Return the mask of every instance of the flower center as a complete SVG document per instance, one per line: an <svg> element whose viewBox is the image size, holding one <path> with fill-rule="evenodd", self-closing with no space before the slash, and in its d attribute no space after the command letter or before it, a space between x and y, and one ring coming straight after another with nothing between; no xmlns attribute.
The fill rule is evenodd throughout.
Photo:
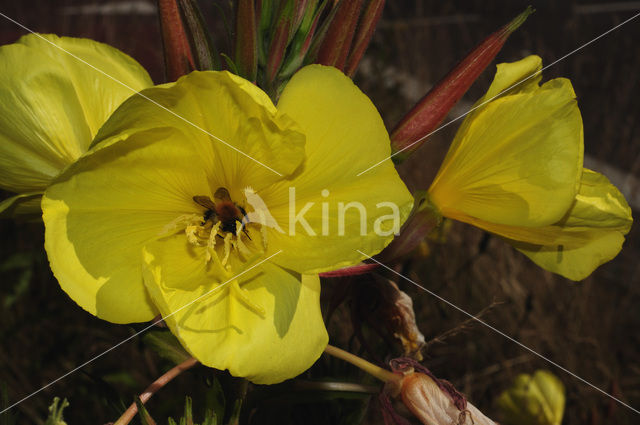
<svg viewBox="0 0 640 425"><path fill-rule="evenodd" d="M240 262L245 262L248 258L266 250L266 233L264 228L258 223L251 222L243 205L235 202L231 198L226 188L220 187L215 192L212 200L210 196L200 195L193 196L193 202L203 208L202 214L187 214L179 217L164 228L162 234L168 234L179 229L184 229L187 240L190 244L200 247L206 247L205 260L207 264L212 261L228 270L232 267L230 259L234 254Z"/></svg>

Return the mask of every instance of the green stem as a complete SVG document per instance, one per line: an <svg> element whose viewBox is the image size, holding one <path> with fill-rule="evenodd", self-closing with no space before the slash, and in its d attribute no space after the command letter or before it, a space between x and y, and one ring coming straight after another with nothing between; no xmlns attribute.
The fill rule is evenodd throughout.
<svg viewBox="0 0 640 425"><path fill-rule="evenodd" d="M171 369L160 377L150 385L147 388L139 397L142 404L146 403L152 396L152 395L169 382L184 371L189 369L198 364L198 361L192 357ZM126 425L133 419L138 411L135 401L113 425Z"/></svg>
<svg viewBox="0 0 640 425"><path fill-rule="evenodd" d="M350 363L378 379L394 387L399 388L403 377L388 370L380 367L351 353L331 345L327 345L324 352L332 356Z"/></svg>

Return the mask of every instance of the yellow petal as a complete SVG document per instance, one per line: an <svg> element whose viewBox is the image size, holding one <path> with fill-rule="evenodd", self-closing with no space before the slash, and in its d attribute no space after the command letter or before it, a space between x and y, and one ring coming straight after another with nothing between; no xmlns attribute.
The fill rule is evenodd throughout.
<svg viewBox="0 0 640 425"><path fill-rule="evenodd" d="M502 63L497 65L493 81L484 96L477 101L473 106L458 130L457 134L462 134L468 132L468 128L474 120L474 117L482 111L484 106L496 98L510 94L535 91L537 89L542 76L539 72L542 67L542 61L540 57L536 55L531 55L518 61L510 63ZM464 139L461 137L456 137L452 143L443 162L448 162L449 158L455 154Z"/></svg>
<svg viewBox="0 0 640 425"><path fill-rule="evenodd" d="M623 196L604 176L582 168L582 123L569 80L555 79L538 88L539 74L514 88L510 86L539 71L541 65L539 57L530 57L512 64L501 64L491 87L481 102L488 101L467 117L456 137L430 190L431 199L445 216L469 223L502 236L542 267L574 280L583 279L601 264L613 258L619 251L631 224L630 210Z"/></svg>
<svg viewBox="0 0 640 425"><path fill-rule="evenodd" d="M52 35L36 35L31 34L21 38L17 43L0 47L0 188L16 192L43 190L62 169L81 155L88 147L97 130L119 104L136 91L153 85L145 70L130 57L109 46L86 39L62 38ZM87 62L130 87L125 87L80 61ZM59 46L78 58L73 57L54 46Z"/></svg>
<svg viewBox="0 0 640 425"><path fill-rule="evenodd" d="M0 202L0 217L9 217L22 216L23 218L26 216L31 216L40 220L41 214L40 206L41 202L42 192L28 192L8 198Z"/></svg>
<svg viewBox="0 0 640 425"><path fill-rule="evenodd" d="M560 220L571 205L578 189L582 167L583 143L582 121L571 84L567 79L555 79L538 88L500 97L490 102L466 121L458 133L429 191L431 198L445 216L464 221L468 217L502 225L531 227L549 225Z"/></svg>
<svg viewBox="0 0 640 425"><path fill-rule="evenodd" d="M145 97L135 96L127 100L104 126L96 137L94 145L102 144L113 138L120 139L130 133L150 128L173 127L181 129L185 136L199 141L196 148L211 182L211 194L219 187L225 187L232 191L232 199L241 199L241 190L249 186L258 190L294 172L304 158L304 136L289 118L276 116L277 111L266 94L256 86L241 78L228 72L192 72L176 82L154 87L141 92Z"/></svg>
<svg viewBox="0 0 640 425"><path fill-rule="evenodd" d="M462 220L503 237L541 267L573 280L582 280L592 273L598 266L614 258L620 250L632 223L631 210L623 196L609 181L605 176L584 168L580 189L572 206L563 219L552 225L535 228L503 225L466 217Z"/></svg>
<svg viewBox="0 0 640 425"><path fill-rule="evenodd" d="M145 282L152 298L172 331L190 353L205 365L223 370L228 369L232 375L244 377L257 384L273 384L296 376L310 367L321 354L329 339L321 315L319 300L320 290L319 277L310 275L299 275L268 262L259 265L247 273L232 275L221 281L216 274L210 272L204 260L204 249L192 249L181 234L148 245L145 249Z"/></svg>
<svg viewBox="0 0 640 425"><path fill-rule="evenodd" d="M118 323L148 321L157 314L146 293L142 280L142 246L159 236L167 225L183 214L201 214L201 209L191 199L194 193L206 193L208 186L206 176L200 168L185 165L197 165L200 160L190 140L176 130L156 129L133 134L124 141L93 150L69 168L46 191L42 203L45 226L45 245L52 269L61 286L81 307L103 319Z"/></svg>
<svg viewBox="0 0 640 425"><path fill-rule="evenodd" d="M313 273L353 264L365 258L358 250L372 256L383 249L393 238L392 220L384 220L381 216L393 214L392 207L377 204L388 203L396 205L400 225L405 221L412 207L412 197L399 177L392 162L388 160L360 176L358 174L390 155L389 137L379 113L371 102L353 83L350 79L334 68L312 64L295 74L284 90L278 104L278 111L292 118L302 129L306 136L306 160L302 169L291 179L272 186L260 194L285 234L270 228L268 239L270 253L282 248L283 253L273 260L280 265L304 273ZM304 217L311 232L299 221L295 226L295 236L289 231L291 221L309 203L313 203ZM345 214L339 214L340 202L345 207L350 203L361 205L363 213L355 207L347 208ZM375 232L376 219L387 234L383 237ZM326 231L323 231L323 203L327 205ZM290 191L295 188L295 207L290 206ZM345 218L342 226L339 219L341 215ZM340 235L340 227L344 228L344 234ZM361 223L367 224L362 232Z"/></svg>
<svg viewBox="0 0 640 425"><path fill-rule="evenodd" d="M542 76L539 72L542 67L542 61L540 57L536 55L531 55L518 61L510 63L502 63L497 65L496 73L490 87L479 103L487 101L497 96L509 95L517 93L527 92L531 92L537 89Z"/></svg>
<svg viewBox="0 0 640 425"><path fill-rule="evenodd" d="M50 34L39 35L41 36L29 35L22 38L18 41L50 57L50 61L58 63L65 69L68 78L73 84L77 98L83 109L91 134L95 135L102 125L116 108L126 99L135 93L153 85L149 75L139 63L121 51L106 44L83 38L61 37Z"/></svg>
<svg viewBox="0 0 640 425"><path fill-rule="evenodd" d="M632 223L631 210L624 196L603 174L584 168L579 192L576 196L576 200L562 225L569 227L581 227L615 229L625 234L629 231Z"/></svg>
<svg viewBox="0 0 640 425"><path fill-rule="evenodd" d="M537 245L520 241L509 241L518 249L540 266L546 269L562 275L572 280L581 280L587 277L600 265L614 258L621 250L624 239L632 224L631 211L622 194L601 174L585 169L581 189L571 210L562 222L553 227L557 232L553 240L544 245ZM576 245L570 238L580 234L582 241Z"/></svg>

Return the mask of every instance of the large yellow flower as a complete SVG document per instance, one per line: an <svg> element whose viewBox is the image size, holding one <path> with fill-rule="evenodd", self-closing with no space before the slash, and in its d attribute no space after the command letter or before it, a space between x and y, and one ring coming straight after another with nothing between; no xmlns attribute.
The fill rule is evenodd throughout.
<svg viewBox="0 0 640 425"><path fill-rule="evenodd" d="M389 243L399 224L390 218L395 204L399 223L406 219L413 201L389 160L361 179L354 172L390 155L389 137L374 105L348 78L335 69L317 65L304 68L289 81L276 108L265 93L251 83L226 72L194 72L173 83L145 90L143 94L168 109L164 110L140 97L129 98L103 126L91 151L73 165L48 188L43 199L47 251L53 272L66 292L84 309L106 320L118 323L147 321L160 313L187 350L203 363L261 383L273 383L295 376L308 368L322 352L328 339L319 308L319 272L354 264L375 253ZM246 212L251 221L239 218Z"/></svg>
<svg viewBox="0 0 640 425"><path fill-rule="evenodd" d="M551 80L540 86L541 74L512 87L541 69L541 59L536 56L530 56L518 62L499 64L493 83L474 111L463 122L436 177L429 190L430 199L442 215L471 224L504 237L540 266L574 280L585 279L596 267L616 256L631 225L631 211L623 196L604 176L583 168L583 136L582 121L570 80L560 78Z"/></svg>
<svg viewBox="0 0 640 425"><path fill-rule="evenodd" d="M36 213L40 207L40 196L52 179L87 150L98 129L121 103L135 92L151 86L152 82L146 71L130 57L110 46L87 39L30 34L21 38L17 43L0 47L0 188L19 194L0 203L0 213ZM87 63L104 72L91 68Z"/></svg>

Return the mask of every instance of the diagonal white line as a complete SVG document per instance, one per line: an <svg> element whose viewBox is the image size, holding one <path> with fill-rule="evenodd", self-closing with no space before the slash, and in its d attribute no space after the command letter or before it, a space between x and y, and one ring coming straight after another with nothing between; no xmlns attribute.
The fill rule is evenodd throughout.
<svg viewBox="0 0 640 425"><path fill-rule="evenodd" d="M282 177L283 175L260 161L238 149L224 140L212 134L206 130L176 113L170 110L164 106L145 95L139 92L126 84L89 63L65 49L53 43L27 27L4 14L0 11L0 16L1 16L27 31L36 36L69 55L117 83L130 90L135 94L147 100L162 109L168 112L193 127L225 145L233 150L258 164L276 174Z"/></svg>
<svg viewBox="0 0 640 425"><path fill-rule="evenodd" d="M509 340L556 367L594 389L624 406L640 415L640 411L631 406L589 382L562 366L530 348L512 337L490 325L484 321L471 314L454 304L405 276L373 258L360 250L355 250L369 259L403 279L409 282L457 310L472 319L487 327L497 333Z"/></svg>
<svg viewBox="0 0 640 425"><path fill-rule="evenodd" d="M54 380L9 406L0 411L0 415L6 412L26 400L30 398L59 381L63 379L89 364L108 353L144 332L189 306L214 292L219 290L229 283L251 270L267 261L282 252L282 249L257 263L226 281L215 288L198 297L190 302L166 316L152 323L146 327L92 358L71 370Z"/></svg>
<svg viewBox="0 0 640 425"><path fill-rule="evenodd" d="M355 175L358 177L383 163L429 137L435 133L466 116L472 112L505 93L506 92L541 73L545 70L570 56L586 47L615 30L636 18L640 15L640 13L638 13L603 33L591 40L568 53L551 63L542 68L538 71L530 75L514 84L492 97L475 106L463 114L455 118L415 141L366 169Z"/></svg>

